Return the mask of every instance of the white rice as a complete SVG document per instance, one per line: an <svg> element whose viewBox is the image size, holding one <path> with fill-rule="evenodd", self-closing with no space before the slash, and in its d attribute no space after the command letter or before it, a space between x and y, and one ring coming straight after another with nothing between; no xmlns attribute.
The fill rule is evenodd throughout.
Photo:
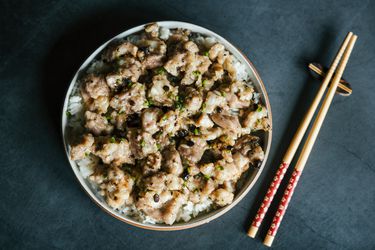
<svg viewBox="0 0 375 250"><path fill-rule="evenodd" d="M83 101L80 95L78 86L80 85L77 81L76 86L72 92L68 102L68 111L71 116L68 125L74 129L83 129ZM184 221L186 222L197 216L202 212L209 212L212 208L213 201L208 198L200 203L195 204L190 201L183 205L179 212L178 212L176 221ZM94 169L98 159L90 156L82 160L76 161L83 178L89 181L95 191L96 190L97 195L101 197L98 193L98 189L96 184L89 180L89 176L94 173ZM131 218L146 224L156 224L158 222L140 211L134 205L130 205L116 210L119 212ZM246 81L248 84L252 85L246 70L246 65L243 64L236 59L235 60L235 67L237 71L237 79ZM95 73L107 70L107 65L99 60L94 60L87 69L86 73ZM204 37L200 35L194 39L196 43L201 45L208 49L214 45L217 41L215 38L209 37ZM168 28L161 27L159 31L159 37L164 40L168 39L170 32ZM129 41L135 43L139 40L139 35L133 35L126 38ZM255 103L258 103L260 94L254 92L253 96Z"/></svg>

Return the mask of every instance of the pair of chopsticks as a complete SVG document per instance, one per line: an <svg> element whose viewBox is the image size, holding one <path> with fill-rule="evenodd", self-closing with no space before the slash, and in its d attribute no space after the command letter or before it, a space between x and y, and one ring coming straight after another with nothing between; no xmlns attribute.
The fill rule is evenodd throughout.
<svg viewBox="0 0 375 250"><path fill-rule="evenodd" d="M283 196L264 241L265 246L271 246L286 210L295 188L301 175L324 120L339 84L341 78L357 38L352 32L349 32L340 48L325 77L317 94L295 134L278 170L254 219L248 233L250 237L254 238L258 230L280 184L302 140L307 129L318 106L330 82L331 84L325 97L305 143Z"/></svg>

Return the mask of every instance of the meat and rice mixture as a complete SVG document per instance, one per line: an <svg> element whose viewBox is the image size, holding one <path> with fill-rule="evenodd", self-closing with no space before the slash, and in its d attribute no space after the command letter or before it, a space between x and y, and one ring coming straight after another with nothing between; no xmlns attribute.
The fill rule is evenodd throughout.
<svg viewBox="0 0 375 250"><path fill-rule="evenodd" d="M243 66L219 43L214 40L182 29L168 30L154 23L146 26L141 33L111 44L81 77L75 94L70 97L68 114L70 124L81 124L71 133L80 140L71 143L70 154L72 160L76 160L82 172L96 188L108 205L119 211L130 211L147 222L172 224L180 220L188 220L200 211L224 206L233 202L237 182L246 169L259 167L265 155L257 137L252 132L270 129L266 108L258 100L258 95L244 73Z"/></svg>

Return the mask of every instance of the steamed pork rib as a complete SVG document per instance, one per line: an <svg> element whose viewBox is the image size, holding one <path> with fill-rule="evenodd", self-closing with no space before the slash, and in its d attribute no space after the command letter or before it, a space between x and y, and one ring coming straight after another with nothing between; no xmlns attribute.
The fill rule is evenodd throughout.
<svg viewBox="0 0 375 250"><path fill-rule="evenodd" d="M231 204L235 198L237 186L242 175L250 168L258 168L264 159L264 154L260 138L254 135L254 131L266 131L271 128L266 107L259 102L257 95L248 77L241 77L242 72L238 62L225 47L214 39L191 33L189 30L160 28L155 22L145 26L145 30L132 37L119 40L106 48L93 66L104 65L101 70L88 70L80 80L80 85L77 91L82 101L82 111L75 115L83 114L75 122L81 122L82 126L77 130L79 141L71 144L70 154L71 160L76 160L81 170L86 169L88 178L109 206L121 212L131 211L131 215L141 220L156 223L164 223L169 225L182 220L186 221L203 211ZM80 165L89 162L84 168Z"/></svg>

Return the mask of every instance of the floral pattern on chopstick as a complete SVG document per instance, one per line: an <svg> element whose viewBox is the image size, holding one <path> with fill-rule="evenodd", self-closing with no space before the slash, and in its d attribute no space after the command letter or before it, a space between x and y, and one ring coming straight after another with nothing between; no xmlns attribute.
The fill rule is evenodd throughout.
<svg viewBox="0 0 375 250"><path fill-rule="evenodd" d="M280 184L286 172L289 165L288 163L283 162L279 167L279 168L270 186L262 203L253 221L252 226L257 227L259 227L271 203Z"/></svg>
<svg viewBox="0 0 375 250"><path fill-rule="evenodd" d="M278 229L281 221L284 215L294 191L299 179L302 172L296 169L293 172L283 196L275 216L274 217L270 228L267 234L271 236L275 236Z"/></svg>

